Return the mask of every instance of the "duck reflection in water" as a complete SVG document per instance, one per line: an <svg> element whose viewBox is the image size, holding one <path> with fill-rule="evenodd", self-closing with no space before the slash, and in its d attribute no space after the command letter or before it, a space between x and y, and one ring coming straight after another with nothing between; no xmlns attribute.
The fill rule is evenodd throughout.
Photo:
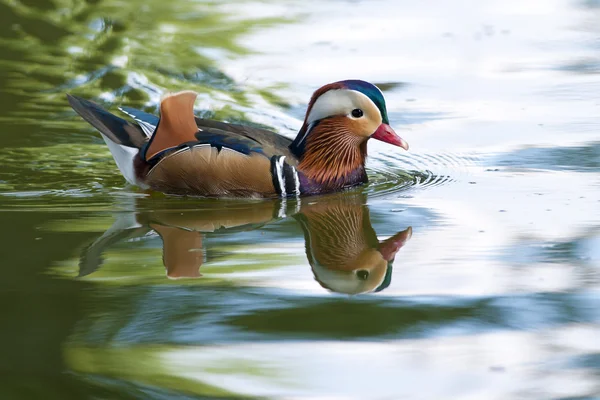
<svg viewBox="0 0 600 400"><path fill-rule="evenodd" d="M315 278L321 286L334 292L349 294L381 291L390 285L392 273L392 267L396 254L413 234L410 227L381 242L372 227L365 196L359 193L345 193L291 202L276 201L216 203L212 206L191 210L148 210L122 216L99 238L83 251L80 261L79 277L91 274L101 266L103 252L118 242L146 235L151 229L161 237L163 244L163 260L167 276L172 279L201 277L200 267L207 261L205 257L204 238L217 233L234 234L239 231L256 229L263 225L291 215L300 225L304 234L306 255Z"/></svg>
<svg viewBox="0 0 600 400"><path fill-rule="evenodd" d="M305 207L293 217L301 224L304 233L306 254L316 280L324 287L335 292L353 294L382 290L389 286L391 280L392 266L397 252L411 237L413 230L409 227L380 243L371 225L368 207L353 197L339 197L331 201L316 202Z"/></svg>

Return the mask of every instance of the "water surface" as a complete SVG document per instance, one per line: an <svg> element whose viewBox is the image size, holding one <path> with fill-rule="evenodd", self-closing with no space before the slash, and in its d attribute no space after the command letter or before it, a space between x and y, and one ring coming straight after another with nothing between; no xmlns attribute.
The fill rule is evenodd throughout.
<svg viewBox="0 0 600 400"><path fill-rule="evenodd" d="M0 1L0 247L2 256L0 354L0 398L13 399L309 398L314 399L588 399L600 397L600 59L598 55L600 6L596 1L329 1L137 1ZM410 153L378 143L369 143L369 185L347 193L292 201L217 201L146 194L125 184L100 136L69 109L64 92L94 99L115 110L121 103L155 113L162 92L189 88L201 93L195 107L198 115L269 127L291 137L299 127L310 93L325 82L356 77L379 84L386 97L391 123L411 145Z"/></svg>

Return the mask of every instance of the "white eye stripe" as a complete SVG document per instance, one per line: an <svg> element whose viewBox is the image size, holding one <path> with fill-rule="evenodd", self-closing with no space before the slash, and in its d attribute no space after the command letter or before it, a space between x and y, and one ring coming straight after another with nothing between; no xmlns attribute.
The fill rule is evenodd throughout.
<svg viewBox="0 0 600 400"><path fill-rule="evenodd" d="M366 103L371 108L378 110L374 102L365 95L358 91L346 89L335 89L325 93L318 98L313 105L307 119L309 124L324 118L337 115L346 115L351 117L352 110L357 109L364 110Z"/></svg>

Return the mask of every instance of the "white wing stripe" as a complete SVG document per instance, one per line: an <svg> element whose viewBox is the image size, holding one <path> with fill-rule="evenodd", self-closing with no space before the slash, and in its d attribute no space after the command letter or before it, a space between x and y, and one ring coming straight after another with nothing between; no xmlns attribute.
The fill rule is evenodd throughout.
<svg viewBox="0 0 600 400"><path fill-rule="evenodd" d="M136 120L140 126L147 137L151 137L154 133L156 129L156 126L141 120Z"/></svg>

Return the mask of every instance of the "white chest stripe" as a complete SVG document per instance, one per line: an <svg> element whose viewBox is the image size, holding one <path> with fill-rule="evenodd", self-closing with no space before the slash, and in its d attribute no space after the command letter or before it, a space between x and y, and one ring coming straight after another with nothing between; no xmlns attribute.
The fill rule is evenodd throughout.
<svg viewBox="0 0 600 400"><path fill-rule="evenodd" d="M281 157L277 159L275 163L277 178L280 188L282 197L286 197L287 196L285 183L286 183L284 174L283 173L283 165L285 158L285 156L281 156Z"/></svg>
<svg viewBox="0 0 600 400"><path fill-rule="evenodd" d="M270 170L272 175L273 184L277 193L280 197L285 198L292 195L296 197L299 197L301 193L301 184L298 173L295 167L290 165L285 162L286 157L281 155L271 157L271 166Z"/></svg>
<svg viewBox="0 0 600 400"><path fill-rule="evenodd" d="M294 194L298 197L300 194L300 183L298 175L296 168L292 167L292 169L294 176L294 181L295 187Z"/></svg>

